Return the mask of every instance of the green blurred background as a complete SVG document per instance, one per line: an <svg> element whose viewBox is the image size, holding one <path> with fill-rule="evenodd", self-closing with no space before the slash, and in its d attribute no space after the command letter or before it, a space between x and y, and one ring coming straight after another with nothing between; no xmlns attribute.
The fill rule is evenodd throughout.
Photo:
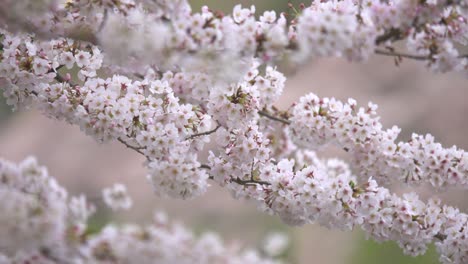
<svg viewBox="0 0 468 264"><path fill-rule="evenodd" d="M18 161L28 154L37 155L42 164L47 165L52 174L58 177L60 182L76 193L84 192L90 194L99 193L99 189L116 181L127 184L136 201L136 208L129 213L115 216L105 211L97 216L93 221L95 229L114 217L118 219L142 222L152 215L148 208L159 208L168 212L169 216L183 221L198 233L208 230L213 230L230 240L246 241L251 246L258 246L258 242L269 232L280 231L290 235L291 245L281 258L291 263L346 264L394 264L426 264L439 263L433 246L426 255L415 258L404 256L396 244L391 242L380 244L367 240L359 230L349 233L321 228L315 225L293 228L284 225L277 218L260 213L249 203L234 200L222 190L214 186L206 196L192 201L179 201L159 199L153 196L151 188L144 179L145 172L141 165L143 161L139 156L117 144L98 145L74 127L46 119L35 111L12 113L0 95L0 156ZM334 59L322 60L299 66L289 72L298 72L290 76L285 93L279 107L284 108L303 94L312 91L322 96L335 96L341 99L353 97L363 104L372 100L380 105L379 111L386 126L397 125L403 128L403 137L408 137L410 132L431 133L446 146L456 144L466 149L468 145L468 140L463 132L467 130L464 114L468 114L468 108L464 100L467 96L465 78L456 74L434 75L429 73L419 65L406 61L400 68L394 67L391 58L376 58L367 63L357 65ZM195 12L205 4L212 9L230 13L233 6L239 3L246 7L255 4L258 16L265 10L275 9L277 13L290 12L287 1L260 0L254 1L209 0L205 1L190 1ZM466 209L466 204L462 194L439 194L444 199ZM421 195L426 198L433 193L421 189ZM407 190L396 187L395 191L400 193ZM301 1L289 1L297 7ZM324 155L334 155L335 151L331 150Z"/></svg>

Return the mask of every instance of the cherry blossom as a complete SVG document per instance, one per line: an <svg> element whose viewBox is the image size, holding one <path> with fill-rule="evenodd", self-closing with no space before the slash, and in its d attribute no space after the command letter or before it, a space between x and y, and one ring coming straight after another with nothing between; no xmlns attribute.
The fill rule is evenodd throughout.
<svg viewBox="0 0 468 264"><path fill-rule="evenodd" d="M400 127L384 128L377 113L377 105L370 103L360 107L352 97L343 102L333 98L320 98L312 93L303 96L287 110L279 110L276 105L285 89L286 77L276 67L277 62L290 59L294 64L325 57L344 58L354 62L365 61L374 55L391 56L398 62L404 59L418 60L432 72L468 72L468 55L462 52L467 43L468 23L468 6L465 1L368 0L314 1L299 8L290 5L291 14L268 11L257 15L255 6L245 7L236 4L231 14L223 14L204 6L200 12L193 12L187 1L150 0L94 1L3 1L0 5L0 81L5 101L14 109L33 108L54 119L61 120L76 126L100 143L116 141L140 154L147 169L147 178L157 196L190 199L204 194L212 183L227 189L236 199L244 199L257 205L260 210L280 217L288 225L316 223L329 228L345 230L359 228L376 241L396 241L405 253L413 256L424 254L429 244L435 243L442 263L464 263L468 262L467 215L435 198L423 202L414 192L398 196L385 187L390 182L414 185L428 184L439 190L454 188L468 189L468 155L458 147L444 148L433 136L413 134L410 140L397 142ZM159 257L162 263L192 263L196 260L205 263L273 263L255 253L224 245L216 235L208 234L198 238L179 225L169 225L162 214L157 214L153 224L147 227L131 225L123 227L109 226L82 242L87 220L97 209L82 196L67 197L67 192L32 158L17 165L4 161L0 162L1 182L0 195L13 202L2 205L0 237L10 237L13 231L18 232L12 240L0 240L4 261L26 261L39 258L46 263L59 263L63 259L71 259L73 263L114 261L148 263ZM124 186L118 184L103 190L103 202L113 210L130 208L132 204ZM350 160L322 159L313 151L332 143L348 153ZM266 252L271 256L282 244L276 239L267 243ZM173 250L183 244L183 254Z"/></svg>
<svg viewBox="0 0 468 264"><path fill-rule="evenodd" d="M195 263L281 263L273 259L262 257L259 252L252 249L244 249L236 243L226 243L215 233L205 233L198 237L180 223L171 223L163 212L156 212L153 220L146 226L128 224L121 226L110 223L97 233L89 234L87 223L89 218L96 210L94 205L90 204L83 195L72 197L48 173L46 168L39 165L35 158L30 157L17 164L6 160L0 159L0 197L6 201L0 205L3 212L0 216L0 223L2 224L0 242L1 250L0 263L108 263L109 261L121 263L155 263ZM111 188L103 190L105 203L113 207L130 207L124 185L116 184Z"/></svg>

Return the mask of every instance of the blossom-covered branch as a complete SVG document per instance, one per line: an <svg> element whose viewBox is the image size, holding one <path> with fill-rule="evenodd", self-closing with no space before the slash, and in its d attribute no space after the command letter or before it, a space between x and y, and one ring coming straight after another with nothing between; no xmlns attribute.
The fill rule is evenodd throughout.
<svg viewBox="0 0 468 264"><path fill-rule="evenodd" d="M0 204L1 211L0 218L0 263L45 263L49 264L72 263L155 263L232 263L279 263L279 261L260 255L257 251L250 249L243 250L238 243L231 244L223 242L217 234L211 232L196 236L181 224L169 222L167 216L161 212L157 212L149 225L141 226L130 224L122 225L108 224L97 232L89 232L88 219L95 213L96 207L88 202L84 195L70 197L65 189L59 185L53 177L49 176L46 167L39 166L35 158L28 158L17 164L0 159L0 197L6 201ZM125 186L118 184L103 190L103 202L113 210L130 209L131 200L126 192Z"/></svg>
<svg viewBox="0 0 468 264"><path fill-rule="evenodd" d="M310 149L314 149L333 141L354 156L354 168L364 177L372 176L385 182L397 180L408 183L428 182L437 187L457 186L467 188L467 154L458 148L445 149L429 135L425 136L414 135L410 142L395 142L399 132L399 127L384 131L375 110L377 106L370 103L367 108L358 108L353 100L345 104L335 99L321 99L313 95L307 95L282 118L265 111L276 101L284 86L284 76L269 67L265 77L259 76L258 63L252 65L243 82L233 85L212 83L206 75L201 76L205 83L200 83L192 74L167 72L159 79L150 68L142 81L135 81L123 76L117 76L107 79L93 77L101 66L102 54L95 48L89 51L79 50L77 45L64 40L45 42L47 50L25 38L25 45L6 36L3 55L5 63L1 75L9 84L4 93L10 103L18 105L33 100L50 115L78 125L89 134L101 141L115 139L146 156L149 160L172 161L176 164L191 163L186 169L196 174L194 185L200 191L205 189L202 185L209 178L203 170L196 170L200 165L196 156L196 150L201 150L208 135L219 132L221 127L233 136L242 129L242 121L246 125L262 116L288 126L288 138ZM75 66L82 67L77 76L85 81L80 85L65 80L57 71ZM35 58L31 55L39 49L45 55ZM187 174L174 168L171 173ZM213 120L218 124L215 128L209 129ZM274 133L270 126L263 132ZM180 99L194 104L180 104ZM63 52L64 47L75 50ZM28 82L29 78L36 78L35 82ZM236 175L231 180L243 178ZM182 177L182 181L193 179ZM158 175L164 172L156 169ZM27 73L30 77L22 77ZM219 86L215 90L212 85Z"/></svg>
<svg viewBox="0 0 468 264"><path fill-rule="evenodd" d="M392 48L393 42L406 41L409 54L404 57L419 60L425 57L426 65L436 71L467 70L467 58L455 47L466 44L468 6L465 1L370 0L362 1L313 1L310 6L303 6L298 10L294 8L292 14L277 14L273 11L266 11L256 20L255 7L243 8L239 5L235 7L231 16L204 7L200 13L193 13L189 4L184 0L132 1L98 1L80 0L68 1L64 4L54 0L41 0L31 4L29 0L13 1L9 0L0 5L0 11L11 14L35 14L35 16L5 16L3 23L13 27L20 21L26 31L36 28L35 32L40 35L55 33L49 37L65 37L87 41L102 47L114 62L137 67L156 64L162 68L170 69L174 66L182 67L186 70L205 71L224 79L235 70L242 72L248 69L248 63L254 56L266 62L279 59L286 55L298 61L321 57L345 57L353 61L367 60L372 53L383 54L382 48ZM219 64L229 68L219 72Z"/></svg>

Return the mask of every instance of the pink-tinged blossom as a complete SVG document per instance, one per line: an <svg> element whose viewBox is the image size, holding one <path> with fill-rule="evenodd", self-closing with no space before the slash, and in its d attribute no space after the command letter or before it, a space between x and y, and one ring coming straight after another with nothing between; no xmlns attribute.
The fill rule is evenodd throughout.
<svg viewBox="0 0 468 264"><path fill-rule="evenodd" d="M466 45L468 7L464 1L369 0L315 1L297 11L294 18L268 10L257 18L254 6L247 8L237 5L230 14L224 15L204 7L197 14L185 0L97 1L81 0L59 3L51 0L0 2L0 82L6 102L14 108L37 108L47 116L75 125L98 142L116 141L144 156L148 179L157 196L188 199L204 194L212 182L228 190L235 198L251 200L261 210L278 216L289 225L316 223L330 228L346 230L359 228L376 241L396 241L405 253L414 256L423 254L430 243L435 243L442 263L467 263L467 216L456 208L445 205L435 198L423 202L413 193L397 196L384 187L390 181L415 185L427 183L440 190L454 187L468 189L468 155L458 147L445 148L430 135L413 135L408 142L397 142L399 127L384 128L377 113L377 105L359 106L355 100L340 101L334 98L321 98L311 93L302 97L285 112L275 107L284 90L286 78L274 65L278 60L290 58L298 62L327 57L344 57L352 61L365 61L373 54L392 56L399 62L403 59L417 59L434 72L463 71L468 70L468 57L460 47ZM45 263L63 259L96 263L112 261L150 263L159 257L163 263L194 263L271 263L252 251L242 252L224 245L216 235L208 234L198 239L180 226L169 226L164 217L158 214L152 226L107 227L81 244L87 220L97 209L82 196L68 198L66 192L31 158L17 165L0 161L0 194L13 203L3 204L0 233L1 261L26 262L39 259ZM128 209L132 204L122 185L103 190L103 201L113 209ZM321 160L312 150L333 143L350 154L351 164L335 159ZM399 52L393 44L398 41L406 41L406 50ZM182 255L172 249L185 244ZM209 153L205 160L201 152ZM279 248L274 243L267 248Z"/></svg>
<svg viewBox="0 0 468 264"><path fill-rule="evenodd" d="M395 181L417 184L423 182L432 184L436 188L457 187L467 189L468 185L466 158L466 152L455 147L445 148L439 143L435 142L434 137L428 134L424 135L413 134L409 142L397 142L396 140L401 130L396 126L385 130L380 122L376 111L377 105L369 103L367 107L358 107L354 100L344 103L334 98L320 98L312 93L302 97L292 110L291 138L298 144L310 149L318 149L327 144L335 144L349 153L353 156L353 166L363 178L372 177L384 183Z"/></svg>
<svg viewBox="0 0 468 264"><path fill-rule="evenodd" d="M0 216L0 245L2 249L0 256L0 263L45 263L49 264L70 263L107 263L111 261L121 263L193 263L252 263L274 264L280 262L262 256L252 249L243 249L237 244L226 243L216 233L204 233L199 237L180 224L169 222L166 215L158 211L150 224L143 226L132 224L119 225L107 224L100 231L89 234L88 219L94 214L96 207L88 202L85 196L68 197L67 191L57 183L55 179L49 175L47 169L39 165L34 158L28 158L17 164L0 159L0 197L6 201L0 205L2 212ZM103 190L105 203L114 208L129 208L131 204L125 190L125 186L117 184Z"/></svg>

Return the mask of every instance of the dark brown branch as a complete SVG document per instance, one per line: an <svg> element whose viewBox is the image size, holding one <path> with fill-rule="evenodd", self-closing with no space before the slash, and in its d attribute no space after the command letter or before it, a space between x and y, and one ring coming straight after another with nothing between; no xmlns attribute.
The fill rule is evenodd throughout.
<svg viewBox="0 0 468 264"><path fill-rule="evenodd" d="M126 146L126 147L136 151L137 152L148 158L143 151L140 150L144 148L139 147L136 147L129 144L122 139L120 138L117 139L117 140Z"/></svg>
<svg viewBox="0 0 468 264"><path fill-rule="evenodd" d="M286 119L280 118L272 115L267 112L262 110L263 111L258 111L258 114L261 116L263 116L272 120L280 122L287 125L291 124L291 121L290 121Z"/></svg>
<svg viewBox="0 0 468 264"><path fill-rule="evenodd" d="M434 236L434 237L439 240L442 241L444 241L447 237L448 236L439 233Z"/></svg>
<svg viewBox="0 0 468 264"><path fill-rule="evenodd" d="M209 165L203 164L199 167L201 168L211 170L211 167Z"/></svg>
<svg viewBox="0 0 468 264"><path fill-rule="evenodd" d="M198 133L190 136L185 139L188 140L193 139L197 137L209 135L216 132L216 131L222 126L218 124L215 128L209 131Z"/></svg>
<svg viewBox="0 0 468 264"><path fill-rule="evenodd" d="M415 55L398 52L384 50L380 49L376 49L374 52L379 55L389 56L396 57L407 58L417 60L430 60L431 58L431 56L427 56Z"/></svg>
<svg viewBox="0 0 468 264"><path fill-rule="evenodd" d="M264 181L259 181L250 179L248 180L243 180L239 178L232 178L230 181L238 184L247 186L264 185L271 185L271 183Z"/></svg>
<svg viewBox="0 0 468 264"><path fill-rule="evenodd" d="M230 182L238 183L237 184L246 186L265 185L271 185L271 183L264 181L259 181L255 180L252 178L248 180L243 180L239 178L232 178L231 177ZM201 168L211 170L211 168L209 165L203 164L199 167ZM212 180L214 179L213 176L211 176L208 178Z"/></svg>
<svg viewBox="0 0 468 264"><path fill-rule="evenodd" d="M375 41L375 45L379 45L387 41L391 40L393 41L400 40L403 38L401 30L397 28L393 28L389 30L382 35L378 36Z"/></svg>
<svg viewBox="0 0 468 264"><path fill-rule="evenodd" d="M377 54L387 56L397 57L406 58L423 61L424 60L430 60L434 58L431 55L427 56L416 55L399 52L393 51L389 51L380 49L376 49L375 52ZM468 54L464 54L457 57L461 58L468 58Z"/></svg>

